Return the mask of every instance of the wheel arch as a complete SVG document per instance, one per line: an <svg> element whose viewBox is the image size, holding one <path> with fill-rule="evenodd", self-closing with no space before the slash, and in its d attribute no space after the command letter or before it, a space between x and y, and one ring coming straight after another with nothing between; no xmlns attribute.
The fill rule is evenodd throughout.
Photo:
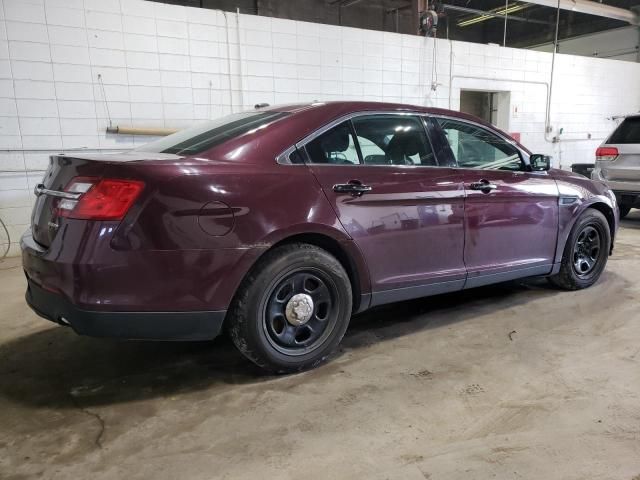
<svg viewBox="0 0 640 480"><path fill-rule="evenodd" d="M584 211L588 209L594 209L601 212L605 217L609 226L611 236L610 253L613 249L614 241L616 230L616 223L615 214L613 210L609 205L604 202L598 201L590 204L586 207Z"/></svg>
<svg viewBox="0 0 640 480"><path fill-rule="evenodd" d="M294 229L285 233L275 234L265 242L267 246L258 257L254 258L250 266L240 280L236 289L236 293L259 263L265 254L281 246L294 243L304 243L316 246L323 249L333 255L342 265L349 277L352 286L353 302L353 314L362 311L369 307L371 291L368 267L356 244L346 234L336 231L327 231L323 229L301 231ZM235 293L231 303L235 300Z"/></svg>
<svg viewBox="0 0 640 480"><path fill-rule="evenodd" d="M561 206L559 214L560 218L558 239L556 247L555 261L556 267L561 262L564 254L565 247L571 232L581 215L589 209L597 210L604 215L609 227L611 238L610 254L613 250L614 240L617 227L617 221L615 212L611 204L609 204L605 198L594 196L589 199L580 200L565 207Z"/></svg>

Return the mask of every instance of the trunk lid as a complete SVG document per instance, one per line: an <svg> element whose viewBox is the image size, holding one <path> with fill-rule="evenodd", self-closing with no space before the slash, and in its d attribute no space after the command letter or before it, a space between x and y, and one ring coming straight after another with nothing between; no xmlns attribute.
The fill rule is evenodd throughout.
<svg viewBox="0 0 640 480"><path fill-rule="evenodd" d="M38 187L62 193L74 177L102 177L106 174L118 176L140 176L139 168L134 168L142 163L167 164L182 158L178 155L134 151L114 154L96 154L52 155L47 169L43 178ZM31 225L34 240L45 247L49 247L60 229L61 222L65 220L57 215L57 206L62 199L50 194L42 193L37 196L32 214Z"/></svg>

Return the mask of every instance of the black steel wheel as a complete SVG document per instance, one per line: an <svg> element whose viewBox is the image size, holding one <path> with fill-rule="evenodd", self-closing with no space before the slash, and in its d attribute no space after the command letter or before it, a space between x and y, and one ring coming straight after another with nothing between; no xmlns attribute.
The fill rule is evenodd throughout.
<svg viewBox="0 0 640 480"><path fill-rule="evenodd" d="M333 309L337 296L337 288L334 282L320 270L310 269L301 269L289 273L273 287L267 297L263 319L263 326L267 338L274 348L283 353L290 355L303 355L317 348L331 331L337 320L337 309Z"/></svg>
<svg viewBox="0 0 640 480"><path fill-rule="evenodd" d="M348 275L338 260L321 248L306 244L285 245L265 254L241 285L228 315L228 328L234 343L244 355L259 366L276 373L285 373L299 371L318 365L337 347L345 332L349 322L352 306L352 292Z"/></svg>
<svg viewBox="0 0 640 480"><path fill-rule="evenodd" d="M596 266L600 256L601 240L601 233L591 224L586 224L578 234L573 249L573 264L576 274L580 277L585 277L589 275Z"/></svg>
<svg viewBox="0 0 640 480"><path fill-rule="evenodd" d="M552 284L567 290L575 290L589 287L597 281L605 268L611 247L611 232L607 219L600 211L589 208L579 217L572 229L566 241L559 273L549 278Z"/></svg>

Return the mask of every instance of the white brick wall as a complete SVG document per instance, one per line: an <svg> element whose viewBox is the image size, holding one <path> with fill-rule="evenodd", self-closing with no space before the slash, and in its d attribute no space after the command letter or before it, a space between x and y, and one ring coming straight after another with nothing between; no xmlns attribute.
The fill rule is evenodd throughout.
<svg viewBox="0 0 640 480"><path fill-rule="evenodd" d="M600 140L614 127L608 116L640 109L640 64L558 55L551 113L552 137L563 127L562 142L553 144L545 140L546 93L551 71L551 54L458 42L438 41L436 59L437 89L432 92L433 40L414 36L244 15L133 0L0 0L0 217L8 226L14 243L29 223L33 187L40 179L50 153L73 148L102 149L127 148L146 141L150 138L107 135L107 105L114 125L181 127L264 102L279 103L317 100L356 99L394 101L458 109L461 88L511 92L508 131L521 133L523 142L534 151L552 153L566 168L573 162L593 160L593 153ZM7 240L0 230L0 253ZM15 242L10 253L19 251Z"/></svg>

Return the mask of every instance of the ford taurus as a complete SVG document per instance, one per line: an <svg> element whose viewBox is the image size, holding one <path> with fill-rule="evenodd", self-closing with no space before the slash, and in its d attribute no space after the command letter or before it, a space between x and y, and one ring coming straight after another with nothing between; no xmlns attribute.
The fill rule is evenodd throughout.
<svg viewBox="0 0 640 480"><path fill-rule="evenodd" d="M332 102L262 108L210 121L121 154L53 155L42 183L37 185L32 224L21 240L24 270L28 279L27 302L36 313L84 335L161 340L206 340L227 330L241 353L260 366L274 372L294 372L317 365L335 349L345 334L351 315L378 305L532 276L545 276L562 289L582 289L597 282L612 250L619 219L615 195L602 183L550 167L550 157L532 153L500 130L476 118L457 112L405 105L357 102Z"/></svg>

